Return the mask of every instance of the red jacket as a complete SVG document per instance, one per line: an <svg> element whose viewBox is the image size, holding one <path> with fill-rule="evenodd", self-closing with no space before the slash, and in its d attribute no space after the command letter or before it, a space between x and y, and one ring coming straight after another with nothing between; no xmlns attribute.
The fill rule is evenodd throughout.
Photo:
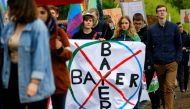
<svg viewBox="0 0 190 109"><path fill-rule="evenodd" d="M57 34L52 34L50 38L51 57L52 62L52 66L54 75L54 79L56 88L55 94L58 94L63 93L67 91L70 85L70 81L68 69L66 63L66 61L70 59L72 55L72 53L70 49L68 49L70 46L68 38L68 36L65 32L65 31L59 28L58 31L58 36L55 35ZM62 43L63 49L63 50L61 54L58 54L58 51L55 46L55 41L57 37Z"/></svg>

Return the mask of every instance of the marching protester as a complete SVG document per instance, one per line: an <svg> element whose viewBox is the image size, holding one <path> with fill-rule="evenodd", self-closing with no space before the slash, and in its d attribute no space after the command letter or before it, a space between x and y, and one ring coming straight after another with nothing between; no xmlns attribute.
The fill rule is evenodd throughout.
<svg viewBox="0 0 190 109"><path fill-rule="evenodd" d="M167 9L165 5L157 5L156 10L156 15L158 19L158 22L152 25L151 26L148 30L147 47L147 52L148 52L153 65L157 73L159 84L160 85L159 89L161 92L161 96L163 107L165 109L173 109L174 92L175 86L176 76L177 72L178 64L181 60L182 56L182 46L180 33L179 29L176 24L174 24L166 20L167 13Z"/></svg>
<svg viewBox="0 0 190 109"><path fill-rule="evenodd" d="M90 12L94 17L94 24L92 29L96 32L103 38L107 40L111 39L112 35L113 35L113 31L111 29L108 24L106 24L103 20L99 20L99 13L98 9L94 8L92 8L89 10L89 14Z"/></svg>
<svg viewBox="0 0 190 109"><path fill-rule="evenodd" d="M128 16L124 16L120 18L117 25L114 35L113 40L124 41L141 41L141 40L137 33L136 32L136 31L129 17Z"/></svg>
<svg viewBox="0 0 190 109"><path fill-rule="evenodd" d="M80 31L74 34L73 39L100 39L101 37L98 33L93 30L92 28L95 22L94 16L92 14L88 13L87 13L83 15L83 23L81 24L82 28Z"/></svg>
<svg viewBox="0 0 190 109"><path fill-rule="evenodd" d="M177 77L179 85L180 91L182 92L186 92L187 90L188 84L189 74L189 70L188 66L189 56L190 38L187 33L188 32L185 32L181 23L182 22L175 23L178 25L178 26L180 30L182 42L182 49L183 53L182 56L182 60L179 64L178 66L179 68L178 67Z"/></svg>
<svg viewBox="0 0 190 109"><path fill-rule="evenodd" d="M65 104L66 96L68 89L70 85L69 73L67 68L66 61L67 61L71 58L72 54L72 52L70 48L70 44L68 40L68 37L66 33L63 29L57 27L56 21L53 16L52 16L48 7L46 6L39 6L38 8L39 16L45 23L48 28L50 34L49 38L50 38L49 44L50 42L51 58L52 65L53 71L55 84L56 88L55 92L51 97L53 108L54 109L65 109Z"/></svg>
<svg viewBox="0 0 190 109"><path fill-rule="evenodd" d="M133 17L133 23L137 32L140 37L142 42L145 44L148 42L146 42L147 40L147 35L148 35L147 31L148 27L147 26L145 23L145 21L142 14L140 13L135 13ZM145 59L144 72L146 77L147 89L148 89L152 79L155 71L148 58L149 57L146 52ZM152 109L159 109L160 107L160 97L159 92L158 90L154 92L150 92L149 95L152 105Z"/></svg>
<svg viewBox="0 0 190 109"><path fill-rule="evenodd" d="M48 36L48 31L46 27L42 21L37 18L37 14L36 5L34 0L8 0L7 2L9 10L9 14L10 22L6 25L2 34L4 42L3 46L4 50L3 65L2 75L3 83L3 103L4 109L26 109L26 107L29 109L47 109L48 99L53 93L55 89L52 70L50 57L50 53L48 41L49 41Z"/></svg>

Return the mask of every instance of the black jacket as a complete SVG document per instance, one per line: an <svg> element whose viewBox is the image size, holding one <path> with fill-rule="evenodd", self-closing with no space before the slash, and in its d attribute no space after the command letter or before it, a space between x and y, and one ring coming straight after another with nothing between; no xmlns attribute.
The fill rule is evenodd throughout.
<svg viewBox="0 0 190 109"><path fill-rule="evenodd" d="M73 39L96 39L101 38L99 34L96 32L92 30L89 34L85 34L82 29L81 31L80 29L80 31L74 34Z"/></svg>
<svg viewBox="0 0 190 109"><path fill-rule="evenodd" d="M113 37L113 32L109 26L108 24L107 24L103 21L99 21L97 25L95 25L97 26L92 29L99 34L100 36L101 34L101 37L106 39L107 40L111 39L112 35Z"/></svg>
<svg viewBox="0 0 190 109"><path fill-rule="evenodd" d="M153 24L148 30L147 47L147 52L148 52L150 57L153 64L167 64L171 62L175 61L179 63L181 61L182 57L182 43L179 29L176 24L174 24L168 21L167 20L164 27L163 27L158 23Z"/></svg>
<svg viewBox="0 0 190 109"><path fill-rule="evenodd" d="M142 42L146 44L147 38L147 28L149 27L145 26L143 28L142 27L138 33L137 31L137 33L141 39L141 43Z"/></svg>

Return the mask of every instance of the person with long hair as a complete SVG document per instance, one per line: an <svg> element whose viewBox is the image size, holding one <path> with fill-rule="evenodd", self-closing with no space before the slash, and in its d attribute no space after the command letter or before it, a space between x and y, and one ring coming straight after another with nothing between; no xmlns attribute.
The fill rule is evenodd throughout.
<svg viewBox="0 0 190 109"><path fill-rule="evenodd" d="M117 25L113 38L112 36L112 40L125 41L136 41L140 42L141 40L137 33L136 32L135 28L130 19L128 16L122 16L119 20L117 24ZM138 97L138 101L137 104L134 109L138 108L140 98L142 89L141 87L139 93Z"/></svg>
<svg viewBox="0 0 190 109"><path fill-rule="evenodd" d="M51 57L52 65L55 83L56 89L55 93L51 96L52 103L53 107L53 109L63 109L65 108L65 104L66 96L70 83L69 72L67 68L66 61L67 61L71 58L72 54L72 52L70 48L70 44L68 38L68 36L64 30L58 27L56 20L52 15L50 11L48 6L39 6L38 9L38 15L45 23L48 28L50 34L49 39L50 37L49 45L50 43Z"/></svg>
<svg viewBox="0 0 190 109"><path fill-rule="evenodd" d="M10 22L6 25L2 34L4 42L3 49L4 47L3 68L2 72L3 86L3 103L4 109L26 109L26 107L29 109L47 109L48 100L50 96L54 93L55 89L53 76L51 62L49 42L47 26L46 28L45 24L41 20L37 19L37 14L36 5L34 0L9 0L7 1L9 12L9 16Z"/></svg>
<svg viewBox="0 0 190 109"><path fill-rule="evenodd" d="M122 16L119 20L115 31L113 39L115 40L124 41L141 41L141 40L137 33L136 32L136 31L129 17L127 16Z"/></svg>

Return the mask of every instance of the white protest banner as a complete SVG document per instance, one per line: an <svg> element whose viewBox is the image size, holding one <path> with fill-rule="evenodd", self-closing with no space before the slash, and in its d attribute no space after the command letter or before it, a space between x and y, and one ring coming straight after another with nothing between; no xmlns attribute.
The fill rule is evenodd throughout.
<svg viewBox="0 0 190 109"><path fill-rule="evenodd" d="M68 64L68 68L70 73L71 83L70 89L68 92L66 100L66 109L133 109L137 102L140 86L142 82L142 75L144 66L145 50L145 45L140 42L116 41L102 41L104 42L93 40L70 40L71 47L73 52L72 58Z"/></svg>

